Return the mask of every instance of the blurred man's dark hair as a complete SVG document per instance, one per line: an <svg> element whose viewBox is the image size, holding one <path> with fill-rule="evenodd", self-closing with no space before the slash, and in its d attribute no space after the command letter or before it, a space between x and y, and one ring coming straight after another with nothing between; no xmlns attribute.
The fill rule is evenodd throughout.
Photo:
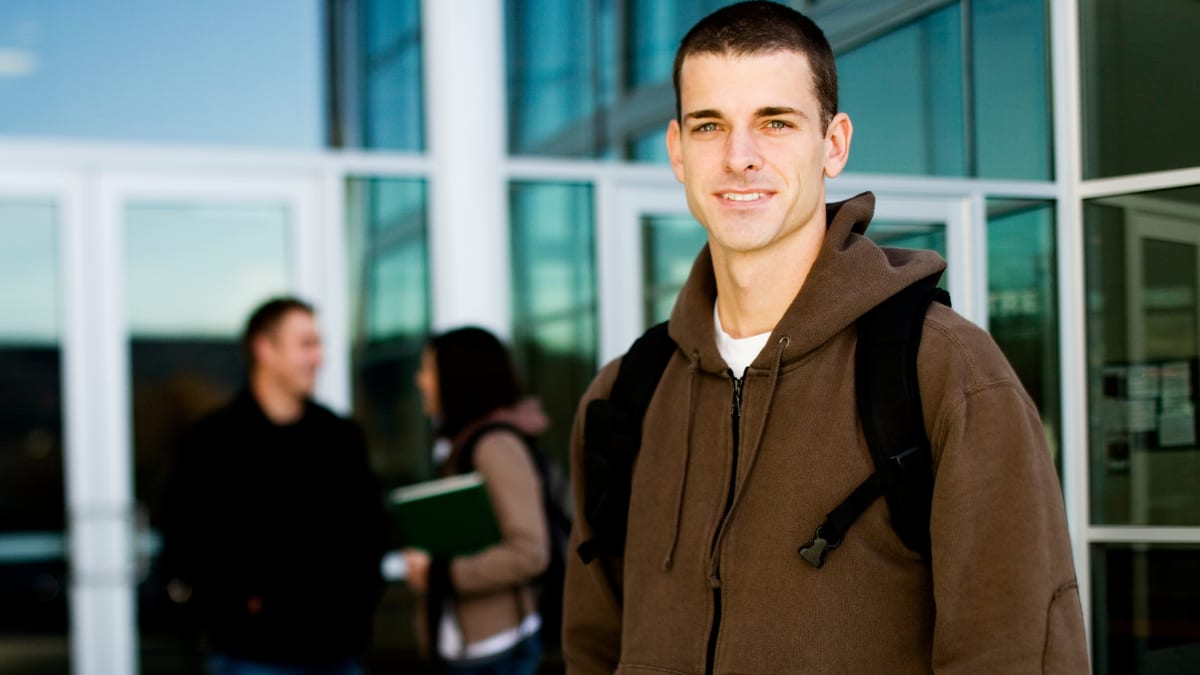
<svg viewBox="0 0 1200 675"><path fill-rule="evenodd" d="M301 311L311 315L315 315L315 311L312 305L292 296L280 296L267 301L254 310L247 321L241 337L240 344L243 362L247 374L253 374L256 366L253 345L258 336L270 334L276 329L287 314L294 311Z"/></svg>

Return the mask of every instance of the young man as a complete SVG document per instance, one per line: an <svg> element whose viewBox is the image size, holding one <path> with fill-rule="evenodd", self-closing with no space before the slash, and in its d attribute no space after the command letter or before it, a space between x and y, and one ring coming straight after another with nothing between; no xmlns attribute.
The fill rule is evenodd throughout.
<svg viewBox="0 0 1200 675"><path fill-rule="evenodd" d="M388 543L387 519L367 457L365 439L358 426L310 400L323 354L312 307L294 298L279 298L262 305L249 319L241 342L249 376L247 385L229 404L200 421L187 436L174 464L163 499L164 521L163 565L172 579L172 598L195 605L211 637L210 671L216 674L256 672L344 675L361 672L359 662L368 645L374 611L382 586L379 560Z"/></svg>
<svg viewBox="0 0 1200 675"><path fill-rule="evenodd" d="M564 622L565 654L571 673L758 673L1087 672L1086 644L1061 495L1036 409L991 338L944 306L934 302L925 318L917 361L924 427L932 444L933 477L930 558L907 548L893 527L885 499L873 501L820 568L799 554L829 512L875 470L859 417L855 390L856 320L912 283L943 272L945 262L930 252L880 249L862 235L874 209L871 194L827 206L823 179L837 177L847 162L853 128L847 115L838 112L836 74L830 46L811 20L779 4L752 2L727 7L702 20L684 39L674 61L678 117L670 123L667 140L672 167L708 237L668 323L676 348L648 406L633 475L623 556L569 559ZM588 403L609 396L618 369L616 362L603 369L585 396L572 439L577 546L596 534L586 517L587 476L582 463Z"/></svg>

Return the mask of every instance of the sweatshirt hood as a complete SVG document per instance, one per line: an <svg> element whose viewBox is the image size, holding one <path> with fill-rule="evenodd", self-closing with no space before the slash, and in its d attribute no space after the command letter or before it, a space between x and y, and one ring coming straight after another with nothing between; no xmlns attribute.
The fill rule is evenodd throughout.
<svg viewBox="0 0 1200 675"><path fill-rule="evenodd" d="M826 205L827 231L820 251L802 287L772 332L768 345L752 364L751 368L770 368L779 358L784 365L802 358L854 323L861 316L897 292L921 279L944 272L947 263L938 255L930 251L879 246L864 236L874 211L875 197L867 192L841 202ZM717 349L712 320L717 291L710 250L707 244L697 257L672 312L669 327L670 337L707 372L723 373L727 368ZM772 345L782 345L783 353L778 355Z"/></svg>

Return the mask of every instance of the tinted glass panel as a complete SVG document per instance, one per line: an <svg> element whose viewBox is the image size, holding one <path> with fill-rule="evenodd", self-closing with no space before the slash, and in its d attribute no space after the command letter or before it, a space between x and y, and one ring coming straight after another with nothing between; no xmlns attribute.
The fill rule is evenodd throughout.
<svg viewBox="0 0 1200 675"><path fill-rule="evenodd" d="M959 6L954 4L837 57L841 110L848 113L854 124L854 140L847 171L964 176L967 171L965 138L961 15Z"/></svg>
<svg viewBox="0 0 1200 675"><path fill-rule="evenodd" d="M566 465L570 431L577 403L595 373L597 365L597 319L592 186L588 185L517 183L511 187L512 258L514 314L514 351L526 377L527 390L542 398L552 426L544 436L543 448Z"/></svg>
<svg viewBox="0 0 1200 675"><path fill-rule="evenodd" d="M68 665L66 633L68 628L68 582L64 543L63 432L58 267L57 263L58 211L53 202L0 197L0 330L0 652L4 669L14 668L14 672L66 672Z"/></svg>
<svg viewBox="0 0 1200 675"><path fill-rule="evenodd" d="M974 119L975 175L983 177L1045 180L1052 177L1052 157L1051 121L1046 29L1046 9L1044 0L971 0L972 67L973 87L971 94Z"/></svg>
<svg viewBox="0 0 1200 675"><path fill-rule="evenodd" d="M1200 108L1200 87L1195 86L1195 67L1200 60L1200 2L1169 1L1130 3L1122 0L1082 0L1080 6L1084 131L1083 141L1085 177L1103 177L1200 165L1200 135L1195 132L1196 111Z"/></svg>
<svg viewBox="0 0 1200 675"><path fill-rule="evenodd" d="M347 234L351 264L352 352L352 380L355 416L365 428L376 471L389 487L426 479L430 474L429 429L413 379L419 365L421 349L429 331L430 317L427 241L426 186L422 180L360 178L348 182L349 221Z"/></svg>
<svg viewBox="0 0 1200 675"><path fill-rule="evenodd" d="M356 78L361 83L358 113L358 127L361 131L361 145L368 148L417 151L423 149L423 116L420 14L418 0L362 0L357 6L358 45Z"/></svg>
<svg viewBox="0 0 1200 675"><path fill-rule="evenodd" d="M131 367L135 495L142 513L148 513L152 529L158 526L157 506L171 454L191 423L225 401L244 380L237 339L250 312L266 298L288 291L288 213L285 205L267 202L224 202L155 201L130 203L124 210L124 266ZM186 672L198 663L196 635L187 633L184 613L165 596L165 581L155 575L157 540L152 530L149 560L142 561L139 612L143 666L150 672Z"/></svg>
<svg viewBox="0 0 1200 675"><path fill-rule="evenodd" d="M1200 570L1200 545L1107 544L1092 546L1093 612L1092 642L1094 646L1093 664L1096 675L1151 675L1200 672L1200 617L1195 610L1200 604L1200 586L1194 582Z"/></svg>
<svg viewBox="0 0 1200 675"><path fill-rule="evenodd" d="M1061 459L1059 451L1059 432L1061 420L1054 204L1050 202L1030 202L1006 200L993 200L988 203L988 299L989 331L1011 364L1038 408L1046 431L1047 440L1061 473Z"/></svg>
<svg viewBox="0 0 1200 675"><path fill-rule="evenodd" d="M926 249L935 251L944 258L946 254L945 223L923 223L883 219L873 219L867 231L867 236L879 245L904 248ZM944 287L945 277L940 285Z"/></svg>
<svg viewBox="0 0 1200 675"><path fill-rule="evenodd" d="M693 217L684 215L667 216L645 216L642 220L642 234L644 270L644 320L647 327L668 319L675 303L677 296L688 276L695 258L708 239L706 232Z"/></svg>
<svg viewBox="0 0 1200 675"><path fill-rule="evenodd" d="M1092 519L1097 523L1151 525L1200 525L1200 491L1195 490L1200 464L1196 414L1200 348L1200 188L1193 188L1092 200L1085 203L1086 251L1088 294L1088 341Z"/></svg>
<svg viewBox="0 0 1200 675"><path fill-rule="evenodd" d="M323 42L319 0L214 0L202 3L129 0L119 2L11 0L0 3L0 101L11 102L0 106L0 134L319 148L324 143Z"/></svg>
<svg viewBox="0 0 1200 675"><path fill-rule="evenodd" d="M510 134L509 149L511 153L586 157L599 155L603 145L594 116L599 107L611 101L614 68L611 47L612 8L609 2L594 3L581 0L506 0L508 101Z"/></svg>

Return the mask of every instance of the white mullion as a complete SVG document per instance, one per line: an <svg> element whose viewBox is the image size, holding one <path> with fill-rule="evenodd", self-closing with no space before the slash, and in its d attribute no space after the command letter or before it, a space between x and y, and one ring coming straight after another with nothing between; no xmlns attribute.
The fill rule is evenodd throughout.
<svg viewBox="0 0 1200 675"><path fill-rule="evenodd" d="M1064 496L1085 625L1091 645L1092 637L1092 596L1089 542L1089 471L1086 315L1086 289L1082 201L1082 159L1078 0L1052 0L1050 9L1053 86L1055 153L1058 197L1056 214L1060 331L1060 397L1062 409L1062 448Z"/></svg>
<svg viewBox="0 0 1200 675"><path fill-rule="evenodd" d="M1200 185L1200 167L1183 169L1145 173L1136 175L1084 181L1080 187L1080 198L1088 199Z"/></svg>
<svg viewBox="0 0 1200 675"><path fill-rule="evenodd" d="M319 212L315 212L317 223L324 223L324 227L316 227L321 272L318 314L325 345L325 360L320 377L319 388L323 402L345 415L351 411L350 321L348 301L345 189L345 175L333 169L324 172L319 181Z"/></svg>
<svg viewBox="0 0 1200 675"><path fill-rule="evenodd" d="M1180 544L1200 546L1200 527L1191 526L1185 527L1159 526L1091 526L1086 529L1089 542L1096 543L1142 543L1174 545Z"/></svg>

